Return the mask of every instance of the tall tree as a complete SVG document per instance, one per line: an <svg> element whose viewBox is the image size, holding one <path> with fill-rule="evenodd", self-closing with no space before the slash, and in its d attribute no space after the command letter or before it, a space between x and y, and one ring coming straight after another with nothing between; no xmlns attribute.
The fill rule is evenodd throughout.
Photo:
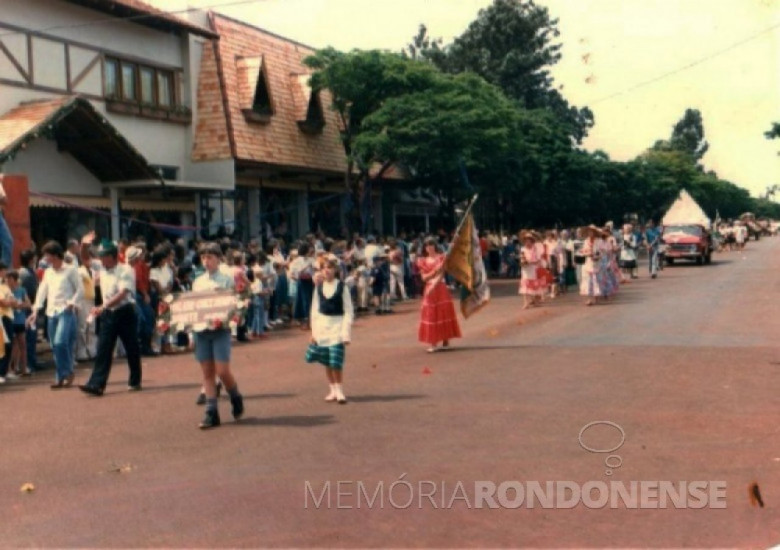
<svg viewBox="0 0 780 550"><path fill-rule="evenodd" d="M702 116L699 110L690 108L685 111L683 116L674 126L670 139L658 141L653 147L654 150L659 151L679 152L687 156L694 164L698 164L701 159L708 150L709 145L704 136L705 135Z"/></svg>
<svg viewBox="0 0 780 550"><path fill-rule="evenodd" d="M560 34L557 26L558 20L551 17L546 7L536 5L532 0L494 0L493 4L480 12L464 33L448 46L441 48L439 41L431 41L427 36L427 29L423 26L411 45L415 55L427 59L444 71L450 73L473 72L502 89L507 96L518 101L520 105L528 109L547 108L553 110L559 118L568 125L569 134L579 142L587 135L587 131L593 124L593 113L587 108L572 107L555 87L549 69L561 59L561 44L556 41Z"/></svg>

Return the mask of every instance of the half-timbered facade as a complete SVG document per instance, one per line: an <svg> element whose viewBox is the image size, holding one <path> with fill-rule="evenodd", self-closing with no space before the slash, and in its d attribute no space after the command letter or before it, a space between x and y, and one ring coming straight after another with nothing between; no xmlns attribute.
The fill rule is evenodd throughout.
<svg viewBox="0 0 780 550"><path fill-rule="evenodd" d="M91 227L114 237L130 233L154 234L157 230L146 221L192 227L198 225L200 193L233 188L233 167L218 160L194 163L191 156L197 113L192 112L203 51L212 51L211 41L218 39L217 33L156 9L138 0L3 0L0 22L0 167L4 172L26 174L30 185L34 240L75 236ZM59 233L66 227L69 235Z"/></svg>

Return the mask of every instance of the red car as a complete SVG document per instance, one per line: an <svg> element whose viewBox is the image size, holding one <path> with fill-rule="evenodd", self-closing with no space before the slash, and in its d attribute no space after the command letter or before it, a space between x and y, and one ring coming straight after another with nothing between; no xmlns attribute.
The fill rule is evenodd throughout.
<svg viewBox="0 0 780 550"><path fill-rule="evenodd" d="M710 263L713 247L711 234L704 226L696 224L677 224L673 225L663 226L662 233L662 241L665 246L665 260L668 265L672 265L676 259L683 259L694 260L699 265Z"/></svg>

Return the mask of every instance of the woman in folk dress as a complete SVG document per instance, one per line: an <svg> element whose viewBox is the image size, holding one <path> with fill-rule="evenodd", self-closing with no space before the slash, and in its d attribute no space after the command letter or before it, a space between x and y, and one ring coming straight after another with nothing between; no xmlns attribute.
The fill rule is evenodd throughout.
<svg viewBox="0 0 780 550"><path fill-rule="evenodd" d="M520 233L520 238L523 244L520 250L520 260L521 276L519 292L524 298L523 309L527 309L534 305L538 305L545 292L546 282L544 279L537 276L537 270L542 264L542 257L537 246L537 240L535 234L530 231L524 231Z"/></svg>
<svg viewBox="0 0 780 550"><path fill-rule="evenodd" d="M439 253L436 241L432 237L425 240L425 255L417 260L417 266L425 285L418 336L419 341L429 345L428 352L432 353L438 350L437 344L441 341L444 348L448 347L450 338L462 337L454 306L448 289L444 280L444 263L446 258L444 254Z"/></svg>
<svg viewBox="0 0 780 550"><path fill-rule="evenodd" d="M597 298L605 296L604 287L607 283L604 262L607 255L607 248L602 239L607 235L596 226L591 225L582 230L586 237L578 254L586 258L582 268L582 274L580 286L580 295L587 297L586 305L590 306L595 304Z"/></svg>

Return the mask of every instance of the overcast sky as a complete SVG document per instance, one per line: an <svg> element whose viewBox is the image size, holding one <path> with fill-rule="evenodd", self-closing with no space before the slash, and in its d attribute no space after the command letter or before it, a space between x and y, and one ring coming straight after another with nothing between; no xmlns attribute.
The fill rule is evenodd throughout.
<svg viewBox="0 0 780 550"><path fill-rule="evenodd" d="M565 97L574 105L591 107L597 121L584 145L588 150L603 149L615 160L630 160L660 139L668 138L675 123L688 107L701 110L710 149L703 160L705 167L757 194L771 184L780 183L780 140L768 141L762 135L780 115L780 0L537 0L559 19L563 58L553 71ZM460 34L490 0L259 0L249 4L221 7L216 10L315 47L333 46L342 50L379 48L397 51L410 41L421 22L427 25L431 35L449 40ZM147 0L166 10L234 3L238 0Z"/></svg>

